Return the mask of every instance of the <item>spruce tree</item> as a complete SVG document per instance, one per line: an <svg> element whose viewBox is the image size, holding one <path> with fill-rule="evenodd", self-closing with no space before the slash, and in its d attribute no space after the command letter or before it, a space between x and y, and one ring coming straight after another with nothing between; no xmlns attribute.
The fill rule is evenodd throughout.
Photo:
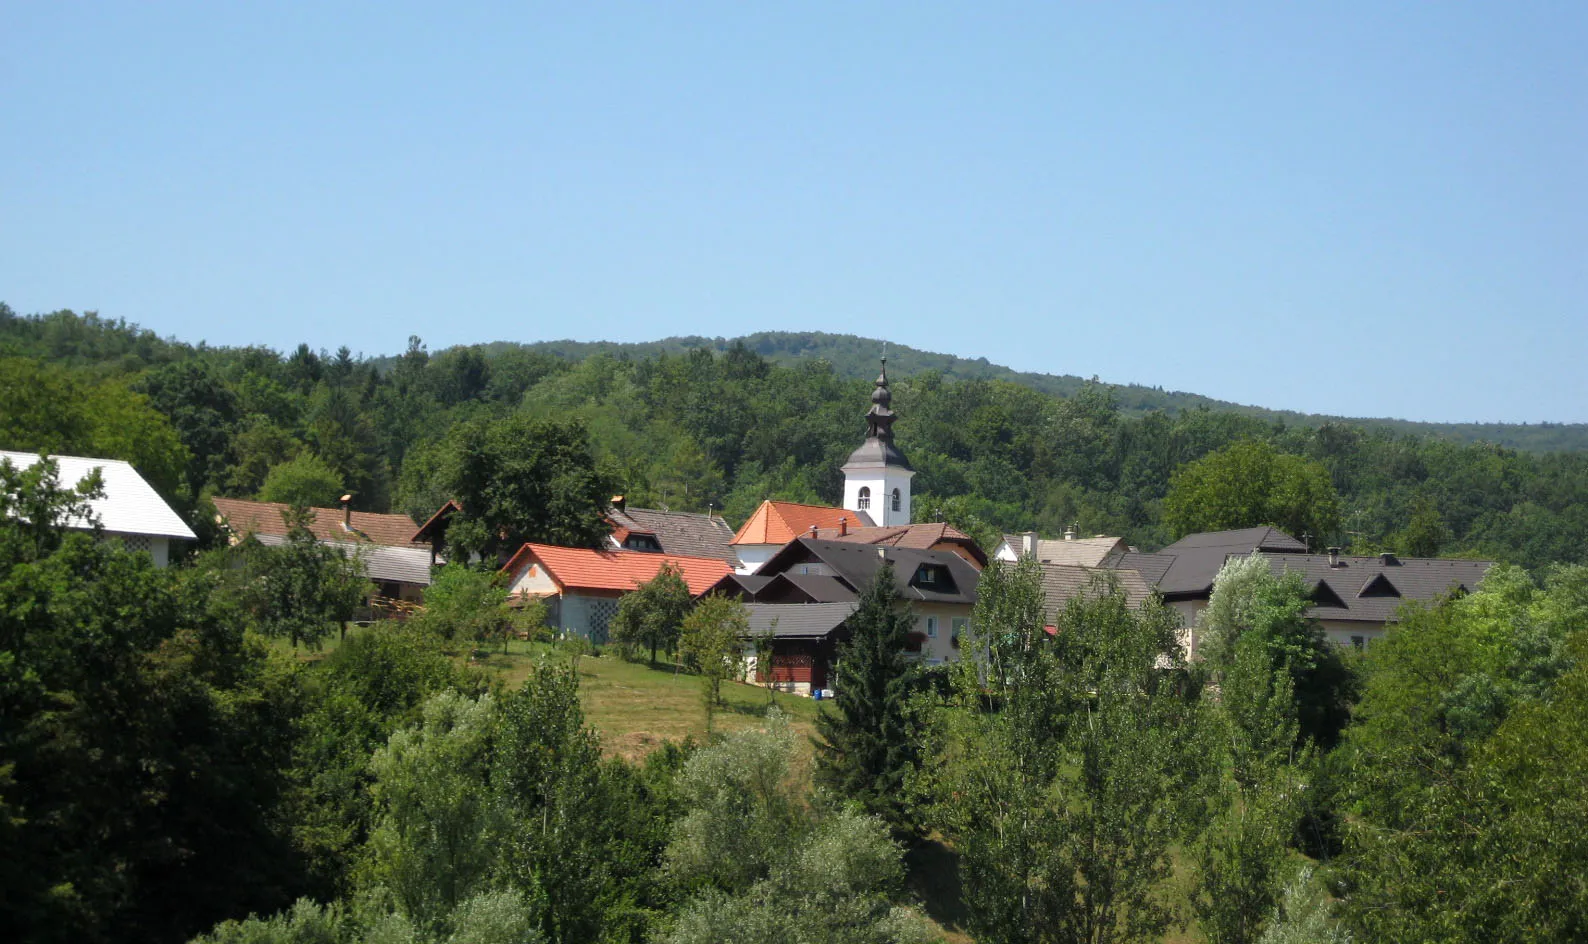
<svg viewBox="0 0 1588 944"><path fill-rule="evenodd" d="M918 665L904 653L913 620L897 589L892 565L884 564L862 592L855 613L849 618L850 638L838 647L834 678L834 707L817 716L818 756L817 782L900 828L907 827L903 797L904 779L917 760L917 742L907 713L907 701L920 676Z"/></svg>

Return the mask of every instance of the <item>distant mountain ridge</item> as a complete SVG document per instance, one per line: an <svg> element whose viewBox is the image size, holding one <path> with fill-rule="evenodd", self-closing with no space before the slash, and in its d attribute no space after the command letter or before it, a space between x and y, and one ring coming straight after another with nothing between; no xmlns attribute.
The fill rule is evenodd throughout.
<svg viewBox="0 0 1588 944"><path fill-rule="evenodd" d="M1385 428L1398 432L1430 436L1456 442L1486 442L1532 452L1588 451L1588 424L1435 423L1386 418L1359 418L1285 411L1223 401L1196 394L1134 384L1110 385L1124 414L1137 415L1160 409L1170 413L1201 408L1234 412L1292 426L1318 426L1329 423ZM680 354L700 347L723 352L737 342L776 363L788 364L807 359L826 359L841 376L862 379L874 378L884 341L843 334L774 331L753 333L736 338L681 336L646 342L585 342L566 340L527 343L497 342L481 346L488 351L514 347L545 352L575 361L600 353L638 358L663 354ZM1071 396L1088 381L1078 376L1015 371L982 358L970 359L889 343L886 348L890 366L904 375L933 370L955 379L1005 380L1059 396Z"/></svg>

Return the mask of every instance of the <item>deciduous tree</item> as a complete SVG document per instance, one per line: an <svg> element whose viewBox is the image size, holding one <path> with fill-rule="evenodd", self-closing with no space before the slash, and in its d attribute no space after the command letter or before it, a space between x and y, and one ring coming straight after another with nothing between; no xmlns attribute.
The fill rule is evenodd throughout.
<svg viewBox="0 0 1588 944"><path fill-rule="evenodd" d="M1327 469L1319 462L1281 452L1263 441L1242 441L1183 466L1172 477L1164 503L1164 521L1176 536L1201 531L1212 531L1270 525L1296 536L1306 535L1315 546L1341 531L1339 500Z"/></svg>
<svg viewBox="0 0 1588 944"><path fill-rule="evenodd" d="M709 734L724 681L743 677L743 649L749 634L748 614L743 604L731 598L714 594L699 601L683 622L679 646L680 656L688 667L700 674Z"/></svg>

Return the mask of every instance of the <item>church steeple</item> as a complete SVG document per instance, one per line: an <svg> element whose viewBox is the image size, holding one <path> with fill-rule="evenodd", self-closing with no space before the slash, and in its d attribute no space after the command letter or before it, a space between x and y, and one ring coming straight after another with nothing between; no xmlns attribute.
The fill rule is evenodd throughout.
<svg viewBox="0 0 1588 944"><path fill-rule="evenodd" d="M866 439L850 456L842 470L845 475L845 508L861 513L877 525L910 524L910 478L915 474L907 459L894 443L893 425L898 416L891 408L891 397L884 356L866 416Z"/></svg>
<svg viewBox="0 0 1588 944"><path fill-rule="evenodd" d="M876 381L876 387L871 396L872 405L866 415L868 438L876 438L888 443L892 442L892 425L897 415L890 409L891 399L886 372L886 357L881 358L882 370Z"/></svg>

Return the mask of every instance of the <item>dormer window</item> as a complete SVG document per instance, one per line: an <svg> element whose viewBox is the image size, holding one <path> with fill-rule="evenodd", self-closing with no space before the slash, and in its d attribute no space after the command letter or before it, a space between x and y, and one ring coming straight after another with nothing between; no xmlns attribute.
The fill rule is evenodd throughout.
<svg viewBox="0 0 1588 944"><path fill-rule="evenodd" d="M942 593L954 593L957 589L948 568L940 564L921 564L917 569L910 582L911 586Z"/></svg>
<svg viewBox="0 0 1588 944"><path fill-rule="evenodd" d="M891 501L891 510L897 512L901 511L901 493L900 489L896 488L892 490Z"/></svg>
<svg viewBox="0 0 1588 944"><path fill-rule="evenodd" d="M864 511L869 510L870 505L871 491L869 487L862 487L859 489L857 501L858 510Z"/></svg>
<svg viewBox="0 0 1588 944"><path fill-rule="evenodd" d="M642 534L631 534L624 539L623 546L626 550L648 552L660 552L662 549L657 538L652 535Z"/></svg>

